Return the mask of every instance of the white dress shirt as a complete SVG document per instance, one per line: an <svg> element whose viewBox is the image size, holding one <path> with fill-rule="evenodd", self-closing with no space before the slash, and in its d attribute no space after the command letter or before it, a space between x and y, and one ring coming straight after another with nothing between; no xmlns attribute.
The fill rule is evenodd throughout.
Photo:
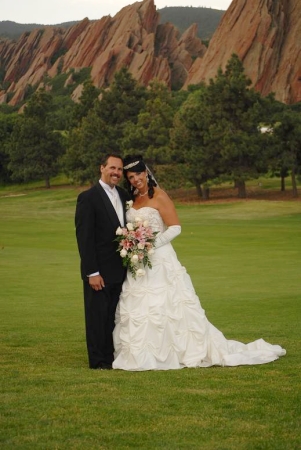
<svg viewBox="0 0 301 450"><path fill-rule="evenodd" d="M124 219L123 208L121 200L115 185L112 189L108 184L104 183L100 178L99 182L101 186L102 186L109 198L116 212L122 227L124 226ZM98 272L88 275L88 277L93 276L99 275L99 272Z"/></svg>
<svg viewBox="0 0 301 450"><path fill-rule="evenodd" d="M99 182L107 194L112 204L113 205L119 219L120 223L123 228L124 225L124 219L123 208L121 200L115 185L112 189L108 184L104 183L100 178Z"/></svg>

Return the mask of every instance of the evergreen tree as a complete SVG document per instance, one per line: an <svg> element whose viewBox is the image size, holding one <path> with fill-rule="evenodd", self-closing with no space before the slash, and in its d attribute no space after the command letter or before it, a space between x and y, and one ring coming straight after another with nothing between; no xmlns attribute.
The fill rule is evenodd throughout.
<svg viewBox="0 0 301 450"><path fill-rule="evenodd" d="M80 126L71 130L68 140L68 147L65 155L63 159L63 165L64 171L72 181L81 184L88 182L92 185L99 177L99 165L103 155L111 152L110 145L107 133L107 125L98 116L94 108L88 112L88 116L83 118Z"/></svg>
<svg viewBox="0 0 301 450"><path fill-rule="evenodd" d="M250 87L251 81L245 76L243 66L237 55L232 55L227 65L224 74L220 69L215 80L211 80L208 89L208 96L207 100L210 107L210 141L220 153L222 160L222 170L228 179L233 181L238 189L238 196L242 198L246 197L245 180L256 178L267 170L266 154L260 129L260 122L263 117L263 105L260 94Z"/></svg>
<svg viewBox="0 0 301 450"><path fill-rule="evenodd" d="M122 146L122 140L124 136L124 128L130 123L137 124L138 116L145 104L146 94L146 90L144 86L140 86L125 67L115 74L114 79L109 89L102 91L100 102L95 105L96 114L106 125L106 134L108 141L109 148L116 153L120 153Z"/></svg>
<svg viewBox="0 0 301 450"><path fill-rule="evenodd" d="M9 157L7 147L12 132L18 116L16 113L6 114L0 113L0 182L5 182L3 183L9 182L11 177L11 173L8 168L9 161Z"/></svg>
<svg viewBox="0 0 301 450"><path fill-rule="evenodd" d="M171 134L171 140L175 159L178 163L183 164L185 174L188 180L195 185L198 195L205 199L209 198L209 182L213 182L219 175L220 157L219 152L216 152L215 148L211 146L211 142L208 137L211 122L208 109L207 96L207 86L203 85L196 91L192 92L185 103L182 106L176 115L174 121L174 125Z"/></svg>
<svg viewBox="0 0 301 450"><path fill-rule="evenodd" d="M187 161L190 179L194 178L199 194L201 192L200 185L215 182L224 179L232 180L237 188L239 197L246 197L245 180L257 177L266 170L266 153L264 147L259 125L263 115L263 105L260 94L249 88L251 82L245 76L243 66L237 55L232 55L224 72L219 68L216 78L209 81L209 85L203 86L189 97L182 107L175 126L175 147L180 153L181 137L181 128L185 153L185 161Z"/></svg>
<svg viewBox="0 0 301 450"><path fill-rule="evenodd" d="M77 128L71 130L68 140L68 146L66 154L64 158L64 170L74 181L82 183L88 182L93 183L99 174L98 166L101 156L109 152L117 154L121 154L122 150L122 140L124 136L124 129L129 122L136 124L138 119L138 115L145 102L146 90L138 85L126 68L125 68L115 74L114 80L110 88L102 91L100 100L95 100L93 106L88 112L86 117L83 117Z"/></svg>
<svg viewBox="0 0 301 450"><path fill-rule="evenodd" d="M65 95L61 96L53 96L53 105L52 114L48 116L48 122L50 127L54 130L58 130L64 133L71 128L73 122L74 112L76 105L72 99L68 96Z"/></svg>
<svg viewBox="0 0 301 450"><path fill-rule="evenodd" d="M124 129L124 136L122 140L123 154L141 154L152 164L168 163L171 159L169 142L170 140L170 130L173 124L173 119L174 113L172 96L166 85L155 80L150 83L147 93L147 100L144 106L138 115L138 119L137 124L133 122L126 122Z"/></svg>
<svg viewBox="0 0 301 450"><path fill-rule="evenodd" d="M287 167L282 162L278 154L277 147L275 144L275 138L273 132L274 128L278 125L279 121L279 117L281 117L284 110L287 106L275 100L274 94L269 94L268 96L262 99L264 111L264 118L261 124L260 128L262 135L262 140L265 151L267 155L268 165L268 169L272 176L280 177L281 181L281 191L285 191L285 179L289 174Z"/></svg>
<svg viewBox="0 0 301 450"><path fill-rule="evenodd" d="M83 118L87 116L90 111L94 106L94 105L97 100L100 93L100 89L99 89L92 84L91 77L84 82L83 86L83 90L79 99L79 102L75 104L73 111L72 122L72 126L78 126Z"/></svg>
<svg viewBox="0 0 301 450"><path fill-rule="evenodd" d="M14 127L8 147L10 161L8 166L12 173L12 179L19 181L25 181L34 180L42 178L45 180L45 187L50 188L50 177L56 175L59 169L59 159L63 151L60 134L54 132L49 124L49 120L52 110L52 96L44 90L39 90L32 96L24 110L24 114L19 117Z"/></svg>
<svg viewBox="0 0 301 450"><path fill-rule="evenodd" d="M286 108L281 114L277 116L278 119L273 128L271 136L272 136L273 154L274 158L272 160L273 168L278 167L280 173L283 177L291 174L293 196L298 197L297 178L301 171L301 112Z"/></svg>

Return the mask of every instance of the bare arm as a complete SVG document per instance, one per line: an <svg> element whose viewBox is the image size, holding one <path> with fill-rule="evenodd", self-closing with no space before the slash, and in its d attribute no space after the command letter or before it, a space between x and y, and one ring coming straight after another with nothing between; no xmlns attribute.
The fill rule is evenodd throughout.
<svg viewBox="0 0 301 450"><path fill-rule="evenodd" d="M180 225L180 222L173 202L167 194L162 190L160 190L157 195L156 198L157 208L164 222L167 227L174 225Z"/></svg>

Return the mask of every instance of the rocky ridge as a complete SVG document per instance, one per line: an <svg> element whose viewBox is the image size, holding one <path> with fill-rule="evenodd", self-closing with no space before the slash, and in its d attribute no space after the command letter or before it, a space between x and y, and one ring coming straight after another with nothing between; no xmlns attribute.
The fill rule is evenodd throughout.
<svg viewBox="0 0 301 450"><path fill-rule="evenodd" d="M24 98L28 85L35 86L42 82L45 75L52 77L61 72L65 73L73 69L91 67L91 75L93 83L99 87L105 87L110 84L114 76L115 72L126 66L137 80L145 85L155 77L169 85L183 85L193 62L193 57L203 55L206 48L196 36L196 29L193 25L180 39L177 29L171 24L159 24L159 16L153 0L145 0L125 7L113 17L107 16L93 22L85 19L67 30L53 27L35 30L30 33L24 33L16 43L6 40L0 41L1 68L5 71L4 84L10 84L9 88L5 91L0 92L0 98L5 101L8 93L13 93L10 104L15 105L21 102ZM75 100L80 94L80 88L73 95Z"/></svg>
<svg viewBox="0 0 301 450"><path fill-rule="evenodd" d="M28 86L40 86L46 76L53 77L60 73L70 73L67 83L72 83L71 69L78 70L85 67L91 67L92 82L99 87L107 87L113 79L115 72L126 66L138 81L146 85L154 78L161 80L170 87L183 88L214 77L219 66L224 68L232 53L237 53L243 62L246 72L256 89L265 95L272 91L276 93L276 98L282 102L293 103L301 100L301 8L297 6L300 0L254 0L250 2L243 0L234 0L225 14L207 49L197 36L196 25L192 26L180 36L178 30L170 23L160 24L154 0L144 0L125 7L113 17L107 15L96 21L85 19L68 29L48 27L23 34L16 42L5 40L0 41L0 69L3 74L3 88L0 92L0 101L16 105L24 100ZM81 91L80 85L73 93L73 100L79 99Z"/></svg>
<svg viewBox="0 0 301 450"><path fill-rule="evenodd" d="M250 3L246 0L234 0L223 17L210 43L208 50L203 58L197 58L190 69L185 85L194 84L203 80L207 81L214 77L219 67L224 69L232 53L236 53L242 60L246 74L252 81L254 87L264 95L274 91L278 100L285 103L293 103L301 101L301 15L300 0L254 0Z"/></svg>

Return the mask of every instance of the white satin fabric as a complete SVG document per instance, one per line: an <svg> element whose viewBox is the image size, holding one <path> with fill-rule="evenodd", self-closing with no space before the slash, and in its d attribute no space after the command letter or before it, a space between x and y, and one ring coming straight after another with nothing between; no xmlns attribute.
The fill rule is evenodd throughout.
<svg viewBox="0 0 301 450"><path fill-rule="evenodd" d="M248 344L226 339L223 334L208 321L197 297L190 278L185 269L178 260L172 245L169 243L157 249L152 256L152 269L146 268L146 275L135 280L129 272L123 286L122 292L116 313L114 336L115 358L112 368L133 371L179 369L185 367L207 367L215 365L226 366L251 365L268 363L287 353L278 345L272 345L260 339ZM159 213L155 208L144 207L137 210L130 208L127 213L127 221L132 221L138 216L143 220L148 220L153 230L163 232L166 228Z"/></svg>

